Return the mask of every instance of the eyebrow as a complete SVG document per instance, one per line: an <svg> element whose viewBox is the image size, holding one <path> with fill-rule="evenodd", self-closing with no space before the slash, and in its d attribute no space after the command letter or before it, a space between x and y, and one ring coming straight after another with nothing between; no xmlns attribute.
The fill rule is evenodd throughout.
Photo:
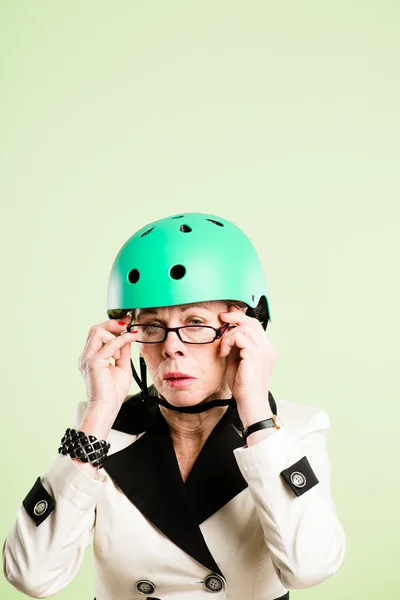
<svg viewBox="0 0 400 600"><path fill-rule="evenodd" d="M203 305L194 304L187 307L181 308L178 309L178 312L182 313L193 309L198 308L211 312L211 310L204 305ZM148 314L158 314L158 312L156 309L152 309L148 308L150 309L140 309L138 316L142 316Z"/></svg>

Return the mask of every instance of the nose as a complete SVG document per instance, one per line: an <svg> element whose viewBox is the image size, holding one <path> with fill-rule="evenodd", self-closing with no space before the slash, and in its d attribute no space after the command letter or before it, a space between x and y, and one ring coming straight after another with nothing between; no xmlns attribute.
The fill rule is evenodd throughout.
<svg viewBox="0 0 400 600"><path fill-rule="evenodd" d="M162 354L164 358L169 358L177 356L182 356L186 354L187 350L185 344L181 342L177 334L177 332L169 331L166 338L163 343Z"/></svg>

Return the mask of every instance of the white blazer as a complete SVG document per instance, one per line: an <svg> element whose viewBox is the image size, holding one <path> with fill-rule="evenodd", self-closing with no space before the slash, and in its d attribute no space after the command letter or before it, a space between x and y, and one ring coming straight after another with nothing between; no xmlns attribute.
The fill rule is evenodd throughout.
<svg viewBox="0 0 400 600"><path fill-rule="evenodd" d="M217 600L289 600L289 590L316 586L338 570L345 556L345 535L329 491L331 468L325 443L331 423L326 412L308 405L282 400L276 401L277 413L285 426L249 448L232 422L234 409L229 407L208 438L185 483L182 479L166 421L159 410L154 422L142 433L130 433L136 396L127 397L107 439L111 446L99 481L81 471L68 455L59 454L47 472L39 477L19 508L16 519L9 530L3 549L3 573L9 583L32 598L47 598L65 588L78 572L87 548L93 543L94 593L96 600L209 600L211 592ZM79 402L74 409L74 427L79 428L87 403ZM89 592L86 600L94 600Z"/></svg>

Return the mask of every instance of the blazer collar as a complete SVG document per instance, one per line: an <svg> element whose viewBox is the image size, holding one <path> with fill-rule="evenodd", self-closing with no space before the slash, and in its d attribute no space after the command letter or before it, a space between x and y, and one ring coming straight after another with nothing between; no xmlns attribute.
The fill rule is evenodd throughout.
<svg viewBox="0 0 400 600"><path fill-rule="evenodd" d="M205 541L199 526L248 486L239 469L233 451L246 444L233 425L234 412L230 406L224 415L214 428L202 449L185 483L182 479L167 422L157 407L144 434L130 445L106 458L104 468L108 474L139 511L175 544L211 571L223 576ZM130 433L128 425L122 426L122 415L118 416L112 428ZM133 416L131 404L125 407L125 415Z"/></svg>

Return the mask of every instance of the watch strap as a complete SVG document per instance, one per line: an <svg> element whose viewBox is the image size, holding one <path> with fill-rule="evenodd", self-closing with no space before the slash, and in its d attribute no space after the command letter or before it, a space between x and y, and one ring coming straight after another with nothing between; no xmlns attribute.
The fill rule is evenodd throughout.
<svg viewBox="0 0 400 600"><path fill-rule="evenodd" d="M243 438L246 442L247 437L252 433L256 431L268 428L272 428L279 429L280 427L275 420L277 415L273 415L272 418L260 421L251 425L243 430Z"/></svg>

